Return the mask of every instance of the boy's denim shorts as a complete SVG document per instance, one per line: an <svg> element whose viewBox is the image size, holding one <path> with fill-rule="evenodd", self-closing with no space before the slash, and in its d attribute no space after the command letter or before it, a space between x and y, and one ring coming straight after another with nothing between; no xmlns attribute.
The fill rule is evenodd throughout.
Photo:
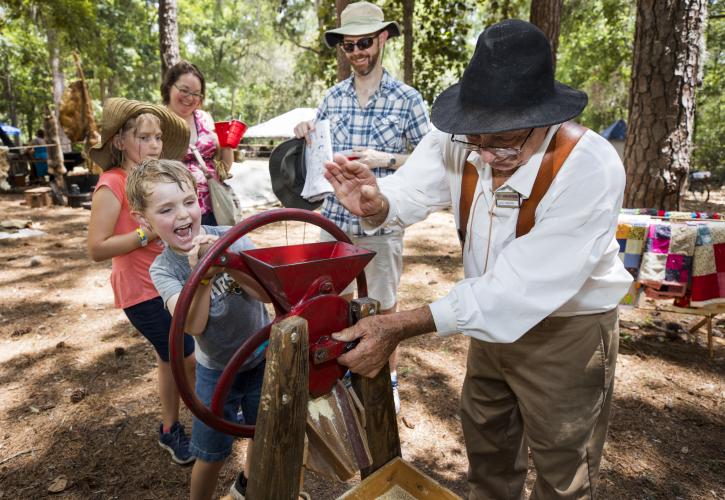
<svg viewBox="0 0 725 500"><path fill-rule="evenodd" d="M237 411L241 408L245 424L254 425L256 420L265 368L265 363L263 359L257 366L251 369L237 374L224 405L224 416L227 420L238 423ZM192 455L206 462L224 461L231 453L234 437L223 433L208 426L197 418L193 417L191 442L190 449ZM196 363L196 395L206 406L210 405L213 393L222 371L211 369Z"/></svg>
<svg viewBox="0 0 725 500"><path fill-rule="evenodd" d="M165 306L161 297L156 297L124 309L124 312L131 323L153 346L162 362L169 362L169 336L172 318ZM189 335L184 333L184 357L190 356L194 351L194 339Z"/></svg>

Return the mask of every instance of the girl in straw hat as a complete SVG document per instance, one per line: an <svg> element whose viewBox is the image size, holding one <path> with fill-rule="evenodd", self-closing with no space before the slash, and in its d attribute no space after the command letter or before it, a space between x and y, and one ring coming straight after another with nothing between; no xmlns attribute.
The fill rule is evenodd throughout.
<svg viewBox="0 0 725 500"><path fill-rule="evenodd" d="M162 414L159 429L159 444L170 452L173 461L178 464L188 464L194 460L189 451L189 441L179 420L179 397L170 369L168 340L171 318L152 282L149 273L150 265L163 249L163 244L149 227L140 227L131 214L125 188L127 175L145 158L179 159L185 154L189 138L189 131L184 121L164 107L121 98L111 98L106 101L103 111L101 141L90 150L90 156L103 170L93 194L87 245L90 257L97 262L112 259L111 285L113 289L116 307L122 308L132 324L154 347L158 360L158 385ZM192 380L195 363L193 339L185 335L184 348L187 369Z"/></svg>

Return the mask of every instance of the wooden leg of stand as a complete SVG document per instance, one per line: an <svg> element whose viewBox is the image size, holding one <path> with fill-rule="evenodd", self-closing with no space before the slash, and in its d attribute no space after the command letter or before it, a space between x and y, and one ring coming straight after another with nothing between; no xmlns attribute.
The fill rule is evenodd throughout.
<svg viewBox="0 0 725 500"><path fill-rule="evenodd" d="M401 450L390 375L389 367L387 364L374 379L368 378L353 374L352 380L353 386L360 398L364 407L366 434L369 448L372 459L372 465L361 470L361 475L363 479L371 474L394 458L401 456ZM351 301L351 306L355 320L378 313L379 303L368 297Z"/></svg>
<svg viewBox="0 0 725 500"><path fill-rule="evenodd" d="M712 323L713 315L707 315L707 338L708 350L709 358L712 359L713 357L713 348L712 327Z"/></svg>
<svg viewBox="0 0 725 500"><path fill-rule="evenodd" d="M708 317L704 317L693 326L689 328L688 333L692 334L696 334L696 331L704 325L706 324L707 320Z"/></svg>
<svg viewBox="0 0 725 500"><path fill-rule="evenodd" d="M269 347L267 351L266 366L254 439L253 455L249 475L246 499L253 500L277 499L284 500L296 500L299 494L300 482L300 471L303 463L305 428L308 401L309 347L307 321L300 317L293 316L274 325L271 330Z"/></svg>

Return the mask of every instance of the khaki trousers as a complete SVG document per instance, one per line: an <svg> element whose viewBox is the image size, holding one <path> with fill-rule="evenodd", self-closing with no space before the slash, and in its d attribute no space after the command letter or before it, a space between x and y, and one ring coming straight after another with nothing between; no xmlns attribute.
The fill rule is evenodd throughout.
<svg viewBox="0 0 725 500"><path fill-rule="evenodd" d="M462 395L462 424L469 462L469 499L522 499L527 469L527 445L531 452L537 475L531 499L574 499L595 497L600 461L608 425L619 336L618 309L606 313L568 317L548 317L512 344L500 344L471 340Z"/></svg>

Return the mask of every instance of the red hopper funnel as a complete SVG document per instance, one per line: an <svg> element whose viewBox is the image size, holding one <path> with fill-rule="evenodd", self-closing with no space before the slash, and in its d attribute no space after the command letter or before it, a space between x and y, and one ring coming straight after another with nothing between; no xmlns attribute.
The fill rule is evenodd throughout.
<svg viewBox="0 0 725 500"><path fill-rule="evenodd" d="M304 297L315 280L323 277L330 280L334 289L329 292L339 294L364 268L376 253L341 241L332 241L248 250L241 253L243 259L268 292L274 296L287 311Z"/></svg>

